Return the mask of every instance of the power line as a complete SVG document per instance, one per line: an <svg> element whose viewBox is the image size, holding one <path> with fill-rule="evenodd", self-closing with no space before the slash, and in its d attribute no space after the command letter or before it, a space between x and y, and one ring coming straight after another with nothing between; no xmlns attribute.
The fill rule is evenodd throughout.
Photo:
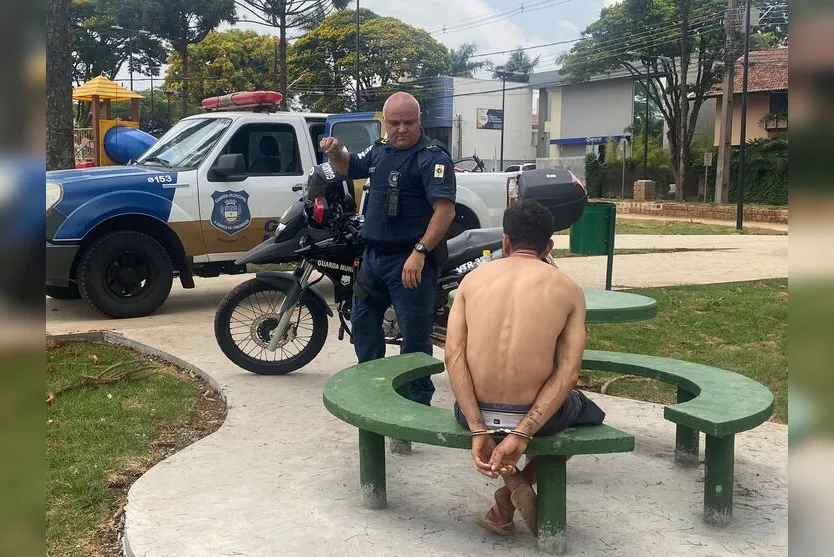
<svg viewBox="0 0 834 557"><path fill-rule="evenodd" d="M513 16L535 11L568 3L574 0L562 0L557 2L556 0L541 0L538 2L534 2L525 9L523 2L521 7L513 9L503 13L499 12L450 26L442 26L429 34L436 35L440 35L462 31L498 22Z"/></svg>

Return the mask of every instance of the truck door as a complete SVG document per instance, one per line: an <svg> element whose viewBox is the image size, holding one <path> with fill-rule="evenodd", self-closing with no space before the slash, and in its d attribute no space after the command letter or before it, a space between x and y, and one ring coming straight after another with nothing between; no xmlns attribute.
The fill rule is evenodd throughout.
<svg viewBox="0 0 834 557"><path fill-rule="evenodd" d="M327 116L325 127L325 135L337 137L343 145L345 145L350 153L358 153L366 149L375 141L383 136L382 125L382 112L364 112L362 113L340 114ZM359 207L362 199L363 189L366 179L356 179L354 183L354 197Z"/></svg>
<svg viewBox="0 0 834 557"><path fill-rule="evenodd" d="M280 217L289 206L300 198L306 170L312 165L314 158L308 138L308 132L300 121L244 123L238 127L218 155L239 153L243 155L246 166L246 173L224 179L214 174L207 164L199 176L201 225L209 261L223 261L231 259L257 245L273 233ZM210 166L217 164L215 158Z"/></svg>

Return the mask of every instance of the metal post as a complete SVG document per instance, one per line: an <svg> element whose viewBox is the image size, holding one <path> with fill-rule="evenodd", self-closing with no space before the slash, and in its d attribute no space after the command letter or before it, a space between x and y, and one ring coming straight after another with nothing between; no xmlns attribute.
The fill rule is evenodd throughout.
<svg viewBox="0 0 834 557"><path fill-rule="evenodd" d="M746 137L747 104L748 74L750 26L751 0L746 0L746 5L744 47L743 77L742 82L742 97L740 130L739 161L737 195L737 222L736 226L738 230L742 230L743 226L744 175L745 167Z"/></svg>
<svg viewBox="0 0 834 557"><path fill-rule="evenodd" d="M648 141L649 125L649 71L647 67L647 71L645 87L645 107L644 132L644 146L643 169L643 180L647 180Z"/></svg>
<svg viewBox="0 0 834 557"><path fill-rule="evenodd" d="M360 102L360 46L360 7L359 0L356 0L356 31L355 54L356 55L355 68L356 90L355 109L358 113Z"/></svg>
<svg viewBox="0 0 834 557"><path fill-rule="evenodd" d="M610 214L610 222L608 223L607 244L608 250L606 272L606 290L612 290L613 263L615 247L614 246L615 240L616 204L612 204L612 210Z"/></svg>
<svg viewBox="0 0 834 557"><path fill-rule="evenodd" d="M132 91L134 90L133 77L132 54L132 48L133 36L131 36L128 41L129 52L129 56L128 63L129 70L130 90Z"/></svg>
<svg viewBox="0 0 834 557"><path fill-rule="evenodd" d="M155 71L152 69L150 77L150 113L149 120L152 126L153 125L154 111L154 82L153 80Z"/></svg>
<svg viewBox="0 0 834 557"><path fill-rule="evenodd" d="M503 171L504 165L504 141L505 119L506 121L505 112L505 102L506 80L506 73L502 73L502 114L501 135L500 139L501 143L500 148L500 157L499 172Z"/></svg>

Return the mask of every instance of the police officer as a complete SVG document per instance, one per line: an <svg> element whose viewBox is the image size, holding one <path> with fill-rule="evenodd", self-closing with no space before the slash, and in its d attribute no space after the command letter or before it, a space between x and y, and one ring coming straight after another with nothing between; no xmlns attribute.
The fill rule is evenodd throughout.
<svg viewBox="0 0 834 557"><path fill-rule="evenodd" d="M403 338L401 353L424 352L432 356L431 332L438 268L445 259L445 235L455 216L456 181L451 157L444 147L432 141L422 133L419 103L411 94L399 92L388 97L382 110L387 136L359 154L349 154L335 137L325 137L320 144L335 170L351 179L370 178L370 188L366 194L365 217L361 234L367 246L355 286L352 314L353 340L359 363L385 357L385 346L382 325L383 315L389 304L393 306ZM411 383L410 400L429 405L435 389L431 379L427 377Z"/></svg>

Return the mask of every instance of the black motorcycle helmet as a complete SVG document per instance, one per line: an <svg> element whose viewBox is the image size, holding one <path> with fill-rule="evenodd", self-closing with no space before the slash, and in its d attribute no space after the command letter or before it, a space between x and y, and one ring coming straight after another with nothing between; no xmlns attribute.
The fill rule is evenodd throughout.
<svg viewBox="0 0 834 557"><path fill-rule="evenodd" d="M304 190L303 199L306 209L314 222L322 226L327 225L334 216L345 211L354 212L353 201L346 181L344 177L338 174L329 162L326 162L311 168Z"/></svg>

